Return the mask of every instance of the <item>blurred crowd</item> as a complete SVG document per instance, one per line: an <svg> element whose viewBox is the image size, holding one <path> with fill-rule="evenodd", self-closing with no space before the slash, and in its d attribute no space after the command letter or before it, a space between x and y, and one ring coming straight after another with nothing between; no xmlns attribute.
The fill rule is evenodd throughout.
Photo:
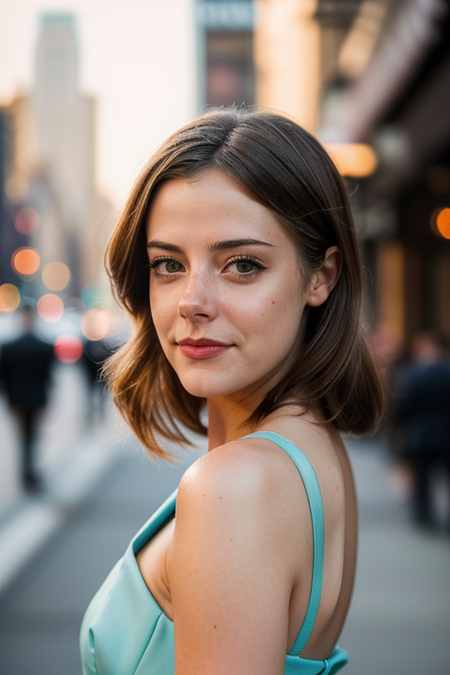
<svg viewBox="0 0 450 675"><path fill-rule="evenodd" d="M409 494L411 519L420 527L450 532L450 346L447 337L436 332L419 332L405 346L392 334L381 328L372 334L373 345L384 375L387 402L385 418L380 433L384 437L392 461L402 476L404 486Z"/></svg>

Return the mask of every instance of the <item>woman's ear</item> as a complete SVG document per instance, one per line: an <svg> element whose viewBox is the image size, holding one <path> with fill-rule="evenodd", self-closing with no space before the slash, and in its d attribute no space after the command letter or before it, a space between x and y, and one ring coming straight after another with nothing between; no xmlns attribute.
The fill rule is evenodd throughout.
<svg viewBox="0 0 450 675"><path fill-rule="evenodd" d="M338 280L342 267L342 257L341 253L337 247L334 246L327 249L325 255L322 267L312 275L310 282L308 285L309 295L307 301L307 305L314 307L319 306L325 302Z"/></svg>

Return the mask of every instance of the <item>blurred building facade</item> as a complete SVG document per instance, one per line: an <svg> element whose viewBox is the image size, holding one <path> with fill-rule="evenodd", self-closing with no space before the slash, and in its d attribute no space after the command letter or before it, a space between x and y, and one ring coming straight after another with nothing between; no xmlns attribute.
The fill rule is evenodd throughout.
<svg viewBox="0 0 450 675"><path fill-rule="evenodd" d="M450 336L450 114L450 3L446 0L364 0L358 3L319 1L316 15L322 29L324 67L322 116L318 134L323 142L370 143L378 155L378 169L369 177L353 185L355 208L367 266L373 280L369 289L371 300L370 319L387 330L398 340L404 343L420 330L435 330ZM351 23L343 30L342 6L358 5Z"/></svg>
<svg viewBox="0 0 450 675"><path fill-rule="evenodd" d="M239 104L253 105L255 101L254 32L255 14L255 4L253 0L196 0L195 6L197 33L197 64L199 87L199 97L198 106L201 111L206 107Z"/></svg>
<svg viewBox="0 0 450 675"><path fill-rule="evenodd" d="M39 253L41 270L48 263L56 261L67 265L71 272L70 294L78 296L84 288L97 282L102 263L102 254L108 229L107 225L100 226L102 213L109 213L109 205L97 192L95 182L95 100L81 93L78 78L79 55L77 45L75 16L65 13L50 13L42 15L36 53L34 91L29 95L18 95L9 106L2 108L2 115L5 122L5 180L9 211L18 231L22 234L22 246L31 246ZM10 271L3 260L2 269L3 281L10 281ZM9 259L14 252L17 241L8 244ZM3 229L12 226L5 223Z"/></svg>
<svg viewBox="0 0 450 675"><path fill-rule="evenodd" d="M12 281L13 271L10 266L10 256L16 247L11 239L14 240L16 234L13 227L12 218L9 208L6 192L7 157L8 139L8 133L4 114L0 113L0 284Z"/></svg>
<svg viewBox="0 0 450 675"><path fill-rule="evenodd" d="M256 4L255 43L256 89L256 103L260 106L287 114L295 119L308 130L313 132L317 122L319 95L321 83L320 60L320 29L315 17L317 6L317 0L259 0Z"/></svg>
<svg viewBox="0 0 450 675"><path fill-rule="evenodd" d="M450 0L258 0L254 4L255 103L290 115L319 137L335 160L339 160L338 149L344 162L336 161L348 180L368 277L367 319L372 328L380 327L404 345L419 330L436 330L450 335L450 96ZM370 166L356 150L366 153Z"/></svg>

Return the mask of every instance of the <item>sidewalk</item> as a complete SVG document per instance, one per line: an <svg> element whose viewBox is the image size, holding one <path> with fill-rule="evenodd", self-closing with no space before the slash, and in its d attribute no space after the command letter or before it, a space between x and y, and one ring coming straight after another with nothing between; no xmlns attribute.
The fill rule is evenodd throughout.
<svg viewBox="0 0 450 675"><path fill-rule="evenodd" d="M72 454L77 451L77 446L81 434L89 430L88 419L90 401L89 401L85 375L79 364L65 365L58 363L52 373L52 384L48 404L40 420L36 442L36 454L38 469L43 476L50 480L60 471L61 465L70 462ZM3 392L0 399L0 518L18 502L22 501L24 496L20 483L20 442L17 426L11 415ZM106 414L111 414L109 409Z"/></svg>
<svg viewBox="0 0 450 675"><path fill-rule="evenodd" d="M96 479L114 459L114 439L116 420L111 401L106 397L104 415L100 421L88 408L99 401L89 399L84 373L79 367L58 364L53 373L53 383L49 403L39 425L36 443L36 455L38 472L43 476L43 493L37 498L24 493L20 480L20 441L16 425L11 417L4 398L0 397L0 592L64 522L68 514L84 497L91 489Z"/></svg>
<svg viewBox="0 0 450 675"><path fill-rule="evenodd" d="M17 497L6 506L0 524L0 592L11 583L21 570L46 543L49 538L62 527L70 514L94 488L96 483L114 460L117 452L110 433L104 428L99 427L94 431L81 435L72 447L73 456L70 460L66 459L62 467L46 478L46 486L41 494L34 496L21 495Z"/></svg>
<svg viewBox="0 0 450 675"><path fill-rule="evenodd" d="M49 531L41 537L41 546L15 576L11 578L0 596L0 675L79 675L81 670L78 643L80 623L89 602L113 566L123 554L131 538L152 513L176 487L187 465L199 456L199 451L185 454L185 463L178 466L152 463L131 436L118 438L104 428L81 453L80 459L51 486L47 494L29 501L29 515L34 508L39 517L50 510L54 515ZM28 517L28 528L22 528L22 542L11 540L11 548L21 549L27 532L33 538L34 520Z"/></svg>
<svg viewBox="0 0 450 675"><path fill-rule="evenodd" d="M114 564L123 553L130 539L152 512L175 487L187 464L180 467L158 466L149 461L132 438L118 442L103 431L92 444L94 456L86 446L86 457L107 455L109 461L98 461L98 471L85 459L81 461L78 474L88 480L75 498L62 478L52 504L59 509L64 526L54 528L52 535L4 591L0 598L0 674L10 675L80 675L78 644L79 625L87 604ZM344 671L347 675L421 675L432 672L448 672L447 646L450 623L450 541L442 537L418 532L409 524L403 496L393 482L381 446L373 441L349 444L352 463L354 467L360 504L360 543L358 572L354 598L345 628L339 643L350 652L351 661ZM51 501L41 499L41 506Z"/></svg>
<svg viewBox="0 0 450 675"><path fill-rule="evenodd" d="M339 641L349 652L351 659L344 672L348 675L424 675L430 673L448 673L448 641L450 633L450 540L448 535L417 530L410 522L405 496L381 446L375 442L370 441L348 444L355 475L359 502L360 528L359 555L355 591L345 627Z"/></svg>
<svg viewBox="0 0 450 675"><path fill-rule="evenodd" d="M147 461L141 448L133 438L114 406L109 396L104 396L102 416L97 415L99 400L92 401L89 397L83 375L79 368L60 366L55 373L51 399L39 430L36 452L38 471L43 477L43 491L35 495L25 493L20 485L19 466L19 441L13 420L9 419L7 408L0 403L0 435L2 442L0 457L0 594L53 535L58 531L89 496L108 469L122 457L139 455L143 461Z"/></svg>

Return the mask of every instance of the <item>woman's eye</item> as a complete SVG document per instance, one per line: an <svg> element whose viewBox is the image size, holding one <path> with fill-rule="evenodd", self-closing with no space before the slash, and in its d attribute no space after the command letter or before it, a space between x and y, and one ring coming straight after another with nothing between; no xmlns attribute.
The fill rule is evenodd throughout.
<svg viewBox="0 0 450 675"><path fill-rule="evenodd" d="M162 263L163 268L168 274L175 273L181 271L182 267L182 265L177 261L173 260L166 262Z"/></svg>
<svg viewBox="0 0 450 675"><path fill-rule="evenodd" d="M153 271L155 275L160 276L168 276L180 272L184 269L182 264L178 261L172 258L162 259L160 258L155 260L150 263L150 267Z"/></svg>
<svg viewBox="0 0 450 675"><path fill-rule="evenodd" d="M255 264L250 261L246 260L243 261L239 261L235 263L234 263L236 267L237 272L241 274L246 274L254 270L254 265Z"/></svg>
<svg viewBox="0 0 450 675"><path fill-rule="evenodd" d="M227 268L231 272L240 276L241 277L251 277L260 271L265 268L260 262L255 259L249 258L238 258L240 259L235 259L230 262Z"/></svg>

